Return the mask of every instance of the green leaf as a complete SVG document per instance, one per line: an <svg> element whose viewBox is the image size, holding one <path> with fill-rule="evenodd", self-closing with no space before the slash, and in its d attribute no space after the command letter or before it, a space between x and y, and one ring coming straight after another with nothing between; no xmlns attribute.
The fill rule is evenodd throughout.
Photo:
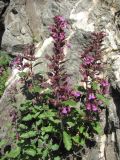
<svg viewBox="0 0 120 160"><path fill-rule="evenodd" d="M51 119L51 117L55 117L56 115L56 113L51 111L47 111L39 115L39 117L40 119L49 118Z"/></svg>
<svg viewBox="0 0 120 160"><path fill-rule="evenodd" d="M70 127L76 126L75 125L75 123L71 122L67 122L67 123L69 126Z"/></svg>
<svg viewBox="0 0 120 160"><path fill-rule="evenodd" d="M89 134L87 132L83 132L84 137L88 139L90 138Z"/></svg>
<svg viewBox="0 0 120 160"><path fill-rule="evenodd" d="M43 154L42 158L45 159L47 156L49 152L48 149L46 149L44 150L42 156Z"/></svg>
<svg viewBox="0 0 120 160"><path fill-rule="evenodd" d="M76 108L77 113L78 112L80 117L85 117L86 114L84 110L78 109Z"/></svg>
<svg viewBox="0 0 120 160"><path fill-rule="evenodd" d="M37 113L32 117L36 119L40 114L38 111Z"/></svg>
<svg viewBox="0 0 120 160"><path fill-rule="evenodd" d="M19 127L22 129L27 129L28 127L27 126L23 124L19 124Z"/></svg>
<svg viewBox="0 0 120 160"><path fill-rule="evenodd" d="M31 101L27 100L26 100L24 104L23 102L20 106L20 111L25 111L29 109L33 106Z"/></svg>
<svg viewBox="0 0 120 160"><path fill-rule="evenodd" d="M81 138L83 139L80 139L80 145L83 146L85 145L85 139Z"/></svg>
<svg viewBox="0 0 120 160"><path fill-rule="evenodd" d="M65 131L63 131L63 139L64 145L66 149L66 150L70 151L72 147L72 143L71 136Z"/></svg>
<svg viewBox="0 0 120 160"><path fill-rule="evenodd" d="M94 130L99 134L102 132L102 128L99 122L95 122L95 124L93 121L92 125Z"/></svg>
<svg viewBox="0 0 120 160"><path fill-rule="evenodd" d="M79 128L80 133L82 134L85 128L86 127L82 126Z"/></svg>
<svg viewBox="0 0 120 160"><path fill-rule="evenodd" d="M80 140L80 136L78 135L77 135L73 137L72 138L74 142L79 144Z"/></svg>
<svg viewBox="0 0 120 160"><path fill-rule="evenodd" d="M32 156L33 158L36 154L37 153L35 149L30 148L28 149L27 149L24 151L26 154Z"/></svg>
<svg viewBox="0 0 120 160"><path fill-rule="evenodd" d="M33 116L31 114L27 114L29 115L23 117L22 120L23 121L29 121L33 119Z"/></svg>
<svg viewBox="0 0 120 160"><path fill-rule="evenodd" d="M40 120L36 122L36 126L40 126L42 124L42 120L40 118Z"/></svg>
<svg viewBox="0 0 120 160"><path fill-rule="evenodd" d="M96 95L98 99L103 101L105 105L107 105L108 107L109 103L109 99L105 97L101 94L96 94Z"/></svg>
<svg viewBox="0 0 120 160"><path fill-rule="evenodd" d="M7 141L3 139L3 140L0 141L0 148L2 148L7 142Z"/></svg>
<svg viewBox="0 0 120 160"><path fill-rule="evenodd" d="M98 83L96 82L92 82L92 86L93 90L100 90L100 87Z"/></svg>
<svg viewBox="0 0 120 160"><path fill-rule="evenodd" d="M37 148L37 154L40 155L42 154L42 148Z"/></svg>
<svg viewBox="0 0 120 160"><path fill-rule="evenodd" d="M58 150L59 149L59 145L57 144L53 144L55 145L52 145L51 149L54 151Z"/></svg>
<svg viewBox="0 0 120 160"><path fill-rule="evenodd" d="M78 103L73 100L66 100L68 101L63 101L62 104L66 106L70 106L73 107L77 105L77 104Z"/></svg>
<svg viewBox="0 0 120 160"><path fill-rule="evenodd" d="M53 159L55 160L61 160L59 156L58 156Z"/></svg>
<svg viewBox="0 0 120 160"><path fill-rule="evenodd" d="M42 127L41 130L46 133L49 132L53 132L53 126L48 126L46 127Z"/></svg>
<svg viewBox="0 0 120 160"><path fill-rule="evenodd" d="M7 157L12 158L17 158L17 157L20 153L21 150L20 147L18 147L10 151L7 155Z"/></svg>
<svg viewBox="0 0 120 160"><path fill-rule="evenodd" d="M50 119L53 123L58 124L61 122L59 119L54 119L53 117L49 117L49 121Z"/></svg>
<svg viewBox="0 0 120 160"><path fill-rule="evenodd" d="M42 90L43 89L39 86L35 86L37 85L33 86L33 88L29 91L36 93L40 93Z"/></svg>
<svg viewBox="0 0 120 160"><path fill-rule="evenodd" d="M47 133L44 137L44 140L46 140L50 137L49 136Z"/></svg>
<svg viewBox="0 0 120 160"><path fill-rule="evenodd" d="M36 131L30 131L26 133L23 133L20 137L25 139L29 138L34 137L38 134L37 133Z"/></svg>

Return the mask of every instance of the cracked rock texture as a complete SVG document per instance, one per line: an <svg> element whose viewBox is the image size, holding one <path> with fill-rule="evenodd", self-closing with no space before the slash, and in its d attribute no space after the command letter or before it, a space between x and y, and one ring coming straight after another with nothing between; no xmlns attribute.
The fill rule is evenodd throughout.
<svg viewBox="0 0 120 160"><path fill-rule="evenodd" d="M51 19L56 15L62 15L69 21L70 25L69 31L67 34L68 38L68 42L71 44L71 48L65 48L66 55L70 60L67 64L67 68L68 72L74 74L74 78L76 81L80 78L77 77L79 62L78 55L89 42L89 38L90 32L104 31L107 35L104 40L102 49L104 56L104 60L107 64L108 68L106 69L106 73L109 77L111 84L111 99L109 108L101 116L104 133L98 137L98 145L95 147L90 149L86 148L86 154L81 158L84 160L120 160L120 129L119 125L120 117L120 51L120 0L9 0L0 0L0 43L2 39L2 48L6 50L11 53L21 52L23 48L24 44L32 42L33 39L39 42L37 44L36 57L44 57L45 53L52 54L51 45L52 47L52 41L49 35L48 26L52 24L53 20ZM6 104L3 104L4 96L2 100L2 106L0 103L0 107L4 108L5 113L6 107L5 109ZM0 121L6 122L7 120L5 120L1 116ZM3 131L0 131L2 135L8 134L6 130L4 134ZM9 115L8 119L9 122Z"/></svg>

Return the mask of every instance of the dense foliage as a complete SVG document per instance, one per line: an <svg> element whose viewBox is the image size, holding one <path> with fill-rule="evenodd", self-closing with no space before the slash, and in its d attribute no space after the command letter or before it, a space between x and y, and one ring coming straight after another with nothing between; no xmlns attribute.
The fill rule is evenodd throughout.
<svg viewBox="0 0 120 160"><path fill-rule="evenodd" d="M50 28L51 35L54 40L54 49L53 47L54 54L50 56L46 55L49 71L47 75L48 79L44 78L44 76L40 73L35 75L33 71L33 67L34 67L32 62L36 60L34 56L35 48L34 44L26 47L23 57L17 57L11 64L19 68L22 72L20 73L21 81L23 84L23 92L27 98L25 102L20 106L20 115L17 119L16 116L13 121L16 126L16 143L13 150L9 152L5 153L2 159L6 160L10 159L21 160L34 160L49 159L58 160L66 158L71 156L80 158L81 154L81 150L86 146L95 144L95 135L101 133L100 118L100 113L108 104L108 99L107 97L109 84L107 80L100 76L103 71L103 67L101 49L101 44L105 35L102 32L98 33L93 33L91 36L92 41L89 47L85 49L83 53L81 53L80 57L82 62L80 68L80 73L83 77L82 81L85 85L72 88L69 82L69 76L66 71L65 68L66 59L64 53L64 48L66 44L66 38L65 31L67 28L68 24L64 18L60 16L56 16L54 19L54 24ZM23 64L22 62L22 58L29 60L29 63ZM29 68L29 72L23 72L25 67Z"/></svg>

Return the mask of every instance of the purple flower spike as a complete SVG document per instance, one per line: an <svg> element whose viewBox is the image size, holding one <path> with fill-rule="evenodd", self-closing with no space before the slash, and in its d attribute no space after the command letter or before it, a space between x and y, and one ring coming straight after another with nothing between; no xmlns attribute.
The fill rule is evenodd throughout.
<svg viewBox="0 0 120 160"><path fill-rule="evenodd" d="M54 20L57 25L60 25L58 26L62 29L66 29L68 24L64 17L60 16L56 16L55 15Z"/></svg>
<svg viewBox="0 0 120 160"><path fill-rule="evenodd" d="M96 98L94 94L95 93L90 93L88 99L90 100L94 100Z"/></svg>

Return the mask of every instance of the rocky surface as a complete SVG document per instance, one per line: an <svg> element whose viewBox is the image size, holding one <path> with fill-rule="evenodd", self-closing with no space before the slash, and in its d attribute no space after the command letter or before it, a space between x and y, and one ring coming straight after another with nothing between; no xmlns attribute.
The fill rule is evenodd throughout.
<svg viewBox="0 0 120 160"><path fill-rule="evenodd" d="M65 48L66 57L71 60L67 63L67 68L68 72L74 74L74 78L77 82L79 78L77 76L79 63L80 63L78 56L84 47L88 44L90 31L91 32L103 31L107 34L103 44L104 61L107 62L107 67L106 72L109 76L111 84L111 93L112 97L110 102L110 106L102 116L103 126L105 133L98 138L98 145L93 149L88 149L85 157L84 155L83 160L120 160L120 131L119 126L120 114L120 104L119 100L120 94L120 71L119 67L120 63L120 56L119 52L120 48L120 0L61 0L11 0L10 3L6 0L2 0L0 3L0 22L2 21L2 29L0 28L0 34L2 38L2 47L8 51L15 54L22 51L24 44L31 42L34 40L40 42L35 44L37 45L36 53L36 57L41 57L43 58L46 53L52 54L52 40L49 36L48 26L52 24L52 18L56 15L62 15L68 20L70 24L67 41L71 44L71 48ZM46 63L40 68L44 70ZM4 113L7 108L5 108L3 103ZM5 28L5 33L3 30Z"/></svg>
<svg viewBox="0 0 120 160"><path fill-rule="evenodd" d="M1 47L2 37L5 30L5 26L4 21L6 13L6 10L10 2L10 0L0 0L0 49Z"/></svg>

